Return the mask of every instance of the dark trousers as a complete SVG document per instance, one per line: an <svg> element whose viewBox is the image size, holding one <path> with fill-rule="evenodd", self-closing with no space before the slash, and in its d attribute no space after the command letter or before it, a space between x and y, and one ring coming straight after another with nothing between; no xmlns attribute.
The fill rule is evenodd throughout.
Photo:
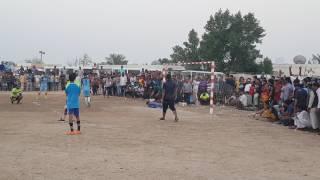
<svg viewBox="0 0 320 180"><path fill-rule="evenodd" d="M191 93L184 93L184 100L187 104L191 104L190 99Z"/></svg>

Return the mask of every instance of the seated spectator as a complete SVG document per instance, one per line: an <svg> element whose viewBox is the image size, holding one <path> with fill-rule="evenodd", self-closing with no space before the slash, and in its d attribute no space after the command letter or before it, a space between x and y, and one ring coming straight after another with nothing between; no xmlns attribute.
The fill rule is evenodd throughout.
<svg viewBox="0 0 320 180"><path fill-rule="evenodd" d="M294 114L294 106L292 100L289 99L287 100L283 103L283 106L280 110L279 117L279 121L276 123L284 125L285 126L289 126L294 124L294 122L292 118L293 118Z"/></svg>
<svg viewBox="0 0 320 180"><path fill-rule="evenodd" d="M15 84L14 83L12 90L11 89L11 94L10 98L12 105L14 102L18 102L16 103L19 104L23 98L22 93L22 89L21 91L20 87Z"/></svg>
<svg viewBox="0 0 320 180"><path fill-rule="evenodd" d="M227 99L227 100L226 104L230 106L236 106L237 102L237 100L236 93L233 93L233 95Z"/></svg>
<svg viewBox="0 0 320 180"><path fill-rule="evenodd" d="M245 92L240 92L240 95L236 104L236 107L239 109L245 109L243 108L247 107L248 104L247 97L244 93Z"/></svg>
<svg viewBox="0 0 320 180"><path fill-rule="evenodd" d="M303 111L298 112L296 116L296 117L292 118L294 119L294 126L289 127L292 129L296 129L299 130L301 129L310 128L312 127L309 114L307 111L303 110Z"/></svg>
<svg viewBox="0 0 320 180"><path fill-rule="evenodd" d="M202 105L209 105L210 101L210 97L208 93L206 92L204 92L200 94L200 98L199 98L201 106Z"/></svg>

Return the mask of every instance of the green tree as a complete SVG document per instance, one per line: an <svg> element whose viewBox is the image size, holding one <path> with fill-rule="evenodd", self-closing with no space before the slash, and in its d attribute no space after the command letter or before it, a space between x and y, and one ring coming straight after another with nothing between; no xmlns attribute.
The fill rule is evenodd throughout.
<svg viewBox="0 0 320 180"><path fill-rule="evenodd" d="M128 61L124 55L120 54L117 54L113 53L109 55L110 56L105 58L106 60L106 64L111 65L127 65Z"/></svg>
<svg viewBox="0 0 320 180"><path fill-rule="evenodd" d="M205 31L200 44L200 50L201 58L208 60L214 60L218 71L231 72L256 72L258 64L254 61L261 56L260 51L256 47L256 45L262 42L262 39L265 35L265 30L259 25L259 21L254 16L251 12L243 16L240 12L234 14L230 14L229 10L224 11L220 10L214 15L210 17L205 27Z"/></svg>
<svg viewBox="0 0 320 180"><path fill-rule="evenodd" d="M183 43L185 47L184 50L186 57L185 61L189 62L193 61L199 61L199 50L200 40L197 33L193 28L189 33L188 36L188 42L185 42Z"/></svg>
<svg viewBox="0 0 320 180"><path fill-rule="evenodd" d="M261 62L260 67L261 65L261 72L264 72L266 74L272 74L273 72L273 64L271 59L267 57Z"/></svg>
<svg viewBox="0 0 320 180"><path fill-rule="evenodd" d="M177 45L172 48L173 50L173 54L170 55L171 59L172 62L175 63L180 62L184 62L186 59L187 58L185 50L183 47Z"/></svg>
<svg viewBox="0 0 320 180"><path fill-rule="evenodd" d="M183 47L177 45L173 47L173 54L170 55L170 56L172 60L171 61L175 63L180 62L198 62L200 61L199 50L200 44L200 40L198 36L198 33L193 29L189 32L188 37L188 41L183 43ZM188 69L198 69L201 67L198 65L189 65L185 67Z"/></svg>
<svg viewBox="0 0 320 180"><path fill-rule="evenodd" d="M173 62L167 58L159 58L159 59L152 62L151 65L158 65L169 64Z"/></svg>

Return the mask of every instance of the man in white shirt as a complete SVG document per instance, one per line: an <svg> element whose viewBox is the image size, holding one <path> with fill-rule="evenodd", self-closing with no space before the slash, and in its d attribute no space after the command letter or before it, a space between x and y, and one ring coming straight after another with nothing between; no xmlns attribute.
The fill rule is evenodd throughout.
<svg viewBox="0 0 320 180"><path fill-rule="evenodd" d="M123 73L122 72L120 79L121 94L121 96L125 96L125 92L127 83L127 78L125 74Z"/></svg>
<svg viewBox="0 0 320 180"><path fill-rule="evenodd" d="M320 108L320 84L318 83L317 82L315 86L317 87L316 93L318 97L318 103L317 108L319 112Z"/></svg>
<svg viewBox="0 0 320 180"><path fill-rule="evenodd" d="M243 106L243 107L247 107L247 102L248 104L247 97L245 94L241 94L243 95L240 95L239 100Z"/></svg>
<svg viewBox="0 0 320 180"><path fill-rule="evenodd" d="M313 83L311 87L309 87L309 95L308 106L308 110L310 113L310 118L311 124L313 129L318 129L319 127L319 117L317 109L319 103L318 102L318 96L316 92L318 88L318 87L317 83Z"/></svg>
<svg viewBox="0 0 320 180"><path fill-rule="evenodd" d="M246 84L244 90L245 93L249 93L252 83L251 85L251 80L249 77L246 82Z"/></svg>

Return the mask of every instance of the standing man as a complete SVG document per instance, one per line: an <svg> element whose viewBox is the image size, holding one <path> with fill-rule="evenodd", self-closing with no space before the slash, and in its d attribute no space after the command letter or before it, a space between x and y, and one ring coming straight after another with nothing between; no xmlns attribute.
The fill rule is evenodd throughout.
<svg viewBox="0 0 320 180"><path fill-rule="evenodd" d="M168 107L171 109L175 117L175 122L178 122L179 119L178 118L175 106L175 101L177 94L177 86L172 79L170 74L169 73L166 77L166 81L163 85L162 101L163 103L163 117L159 119L161 120L165 120L165 118Z"/></svg>
<svg viewBox="0 0 320 180"><path fill-rule="evenodd" d="M21 90L23 91L25 86L26 78L25 74L22 72L20 75L20 80Z"/></svg>
<svg viewBox="0 0 320 180"><path fill-rule="evenodd" d="M60 77L61 89L64 90L65 90L66 80L66 76L62 71Z"/></svg>
<svg viewBox="0 0 320 180"><path fill-rule="evenodd" d="M90 107L91 105L90 91L91 92L90 86L91 88L90 80L86 74L82 80L82 83L83 95L85 98L85 105L86 103L87 107Z"/></svg>
<svg viewBox="0 0 320 180"><path fill-rule="evenodd" d="M122 72L120 79L120 84L121 92L121 96L124 96L125 98L125 94L127 82L127 76L123 73Z"/></svg>
<svg viewBox="0 0 320 180"><path fill-rule="evenodd" d="M310 114L310 118L312 127L314 129L318 129L319 127L319 112L317 108L319 103L319 99L316 91L318 90L319 86L320 85L316 82L311 83L309 85L309 95L308 106L308 110Z"/></svg>

